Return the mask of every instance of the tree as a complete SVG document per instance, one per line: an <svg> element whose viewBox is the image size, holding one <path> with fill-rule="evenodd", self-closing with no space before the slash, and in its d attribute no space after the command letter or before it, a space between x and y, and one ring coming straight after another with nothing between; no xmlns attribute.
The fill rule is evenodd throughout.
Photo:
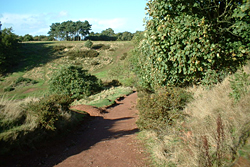
<svg viewBox="0 0 250 167"><path fill-rule="evenodd" d="M89 31L91 30L91 26L88 21L84 21L86 22L82 22L80 28L79 32L82 36L82 40L83 39L88 35L91 33Z"/></svg>
<svg viewBox="0 0 250 167"><path fill-rule="evenodd" d="M131 41L133 37L133 34L130 32L126 31L122 33L118 33L117 36L117 40L124 41Z"/></svg>
<svg viewBox="0 0 250 167"><path fill-rule="evenodd" d="M32 35L26 34L25 36L24 34L23 41L33 41L34 39Z"/></svg>
<svg viewBox="0 0 250 167"><path fill-rule="evenodd" d="M50 27L50 31L48 32L49 36L51 36L58 40L61 40L62 38L62 33L60 29L61 24L59 23L52 23L52 25Z"/></svg>
<svg viewBox="0 0 250 167"><path fill-rule="evenodd" d="M12 32L12 28L8 28L1 31L0 36L0 75L4 74L6 72L12 68L17 62L18 58L18 50L19 46L18 41L18 36L16 35Z"/></svg>
<svg viewBox="0 0 250 167"><path fill-rule="evenodd" d="M80 40L80 35L82 36L82 40L87 34L88 36L90 29L91 31L91 26L88 21L82 22L80 21L74 22L70 20L65 22L59 23L52 23L51 27L50 25L50 31L47 33L51 36L52 36L58 40Z"/></svg>
<svg viewBox="0 0 250 167"><path fill-rule="evenodd" d="M170 0L166 1L158 0L150 0L147 4L148 17L146 23L145 38L140 45L140 50L143 57L140 57L139 64L141 70L138 74L145 86L153 88L157 85L169 85L182 86L193 83L197 84L207 76L212 70L216 75L223 71L226 73L231 72L235 72L238 67L244 64L249 53L250 39L250 30L249 1L245 0L205 0L201 1L193 0Z"/></svg>
<svg viewBox="0 0 250 167"><path fill-rule="evenodd" d="M102 31L101 34L101 35L111 37L115 35L114 30L112 28L108 28L108 29Z"/></svg>

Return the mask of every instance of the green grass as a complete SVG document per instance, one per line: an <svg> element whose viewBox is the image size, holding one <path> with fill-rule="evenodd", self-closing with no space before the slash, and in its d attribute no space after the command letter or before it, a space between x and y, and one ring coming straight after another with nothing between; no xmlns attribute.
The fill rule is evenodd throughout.
<svg viewBox="0 0 250 167"><path fill-rule="evenodd" d="M93 95L87 98L88 99L83 99L73 102L72 105L81 105L79 104L89 105L97 107L104 107L109 106L113 104L114 104L116 99L125 95L128 95L132 93L133 92L132 88L127 87L123 87L121 86L119 87L114 87L107 90L105 90L95 95Z"/></svg>
<svg viewBox="0 0 250 167"><path fill-rule="evenodd" d="M102 80L104 80L108 78L108 70L106 70L96 73L93 74L98 78Z"/></svg>

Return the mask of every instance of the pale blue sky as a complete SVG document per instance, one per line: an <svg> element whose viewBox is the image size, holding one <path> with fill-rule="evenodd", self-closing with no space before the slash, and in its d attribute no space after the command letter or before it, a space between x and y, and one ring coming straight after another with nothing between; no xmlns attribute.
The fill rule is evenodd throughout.
<svg viewBox="0 0 250 167"><path fill-rule="evenodd" d="M138 30L143 31L144 29L143 23L143 19L145 16L145 7L148 0L0 0L0 20L3 24L2 28L8 28L12 27L15 34L20 35L30 34L33 35L46 35L49 30L52 23L61 22L69 20L76 21L80 20L83 21L88 20L92 27L92 32L100 32L108 28L112 28L115 32L115 33L127 31L132 32L132 33Z"/></svg>

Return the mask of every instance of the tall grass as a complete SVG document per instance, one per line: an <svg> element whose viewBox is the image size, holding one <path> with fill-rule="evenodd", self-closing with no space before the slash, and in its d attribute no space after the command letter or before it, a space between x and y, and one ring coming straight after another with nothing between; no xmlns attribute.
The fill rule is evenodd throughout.
<svg viewBox="0 0 250 167"><path fill-rule="evenodd" d="M201 167L218 166L231 166L237 159L239 149L246 144L245 143L250 134L250 88L249 84L238 83L243 80L236 80L235 76L228 76L223 82L216 85L210 89L205 89L200 86L188 89L194 94L194 99L192 102L188 103L183 112L186 116L185 121L177 121L173 127L167 126L161 129L160 133L152 130L142 132L142 136L149 141L148 144L150 149L156 166L185 166L190 167L197 166ZM234 96L230 96L235 88L232 85L232 81L236 81L238 85L237 89L248 90L235 102ZM243 69L246 74L250 72L249 65ZM245 81L249 83L250 77ZM245 85L245 89L241 86ZM241 75L240 73L235 75Z"/></svg>
<svg viewBox="0 0 250 167"><path fill-rule="evenodd" d="M1 146L0 154L4 154L13 153L20 150L24 147L31 148L44 139L49 139L59 134L63 133L73 125L78 124L86 114L80 114L73 112L69 111L69 104L72 103L72 99L68 96L60 95L50 95L39 99L29 98L20 101L12 100L5 100L3 97L0 101L0 148Z"/></svg>

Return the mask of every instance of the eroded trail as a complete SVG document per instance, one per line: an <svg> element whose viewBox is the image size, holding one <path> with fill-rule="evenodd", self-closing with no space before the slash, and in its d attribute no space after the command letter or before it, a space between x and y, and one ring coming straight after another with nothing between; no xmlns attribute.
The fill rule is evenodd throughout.
<svg viewBox="0 0 250 167"><path fill-rule="evenodd" d="M51 149L47 150L40 150L39 156L31 160L32 157L27 157L25 165L34 166L48 166L67 167L71 166L86 167L136 167L141 167L148 166L147 161L148 156L143 149L142 145L136 137L137 127L135 123L139 112L136 109L136 103L137 93L133 93L120 101L118 105L112 108L106 110L102 117L95 117L88 125L77 131L66 139L61 139L61 141L53 145ZM24 164L16 162L16 166L21 166ZM78 109L85 110L83 105L82 109L78 105Z"/></svg>

